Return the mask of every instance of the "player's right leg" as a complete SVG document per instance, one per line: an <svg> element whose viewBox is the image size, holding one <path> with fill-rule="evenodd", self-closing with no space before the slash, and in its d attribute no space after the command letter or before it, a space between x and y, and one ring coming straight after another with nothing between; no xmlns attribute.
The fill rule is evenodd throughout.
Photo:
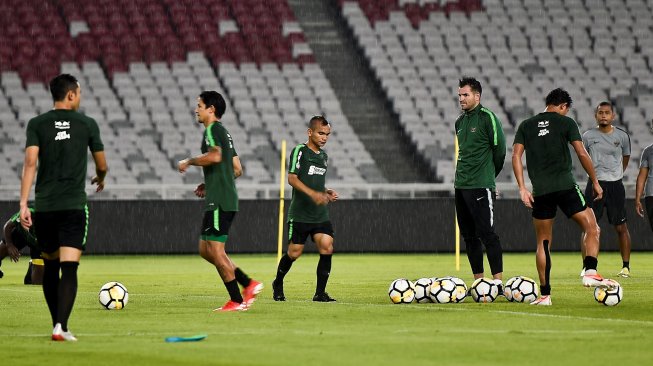
<svg viewBox="0 0 653 366"><path fill-rule="evenodd" d="M494 203L496 196L494 192L489 189L486 188L482 189L468 190L473 199L466 198L467 204L473 214L474 225L477 233L486 249L487 258L489 263L494 282L499 288L499 293L503 294L502 274L503 270L503 264L502 249L499 237L495 232L494 217Z"/></svg>
<svg viewBox="0 0 653 366"><path fill-rule="evenodd" d="M469 190L455 189L455 201L456 213L459 227L466 246L466 252L474 278L476 279L484 277L483 258L483 250L481 241L477 234L473 216L468 205L467 198L469 194Z"/></svg>
<svg viewBox="0 0 653 366"><path fill-rule="evenodd" d="M273 297L274 301L286 301L283 285L285 276L290 270L295 260L297 260L303 253L305 242L309 234L309 226L305 223L296 222L291 219L288 223L288 248L286 253L281 258L278 265L275 278L272 283L273 291Z"/></svg>
<svg viewBox="0 0 653 366"><path fill-rule="evenodd" d="M583 277L582 282L585 287L601 287L612 288L616 286L615 282L609 279L605 279L597 272L600 230L597 224L593 211L588 208L573 215L572 218L581 228L586 248L586 256L583 264L587 271Z"/></svg>
<svg viewBox="0 0 653 366"><path fill-rule="evenodd" d="M330 297L326 290L326 286L330 275L333 250L333 230L329 221L328 223L324 223L317 227L313 236L313 239L317 246L320 257L317 267L316 274L317 278L316 285L316 290L312 301L323 302L331 302L336 301L334 298Z"/></svg>
<svg viewBox="0 0 653 366"><path fill-rule="evenodd" d="M240 311L248 309L240 292L237 280L235 278L235 269L231 261L227 255L224 248L225 243L215 240L200 240L200 255L207 261L215 266L230 296L230 300L224 305L214 311Z"/></svg>
<svg viewBox="0 0 653 366"><path fill-rule="evenodd" d="M541 298L535 301L539 305L551 305L550 297L551 293L550 274L551 267L550 248L554 219L541 219L533 218L533 223L536 234L536 265L540 282Z"/></svg>
<svg viewBox="0 0 653 366"><path fill-rule="evenodd" d="M617 233L622 261L622 268L618 275L626 278L630 276L630 265L631 243L631 239L627 224L627 219L625 203L625 189L621 180L613 182L609 182L608 186L604 191L604 197L607 194L605 198L608 220L614 227ZM597 221L600 219L597 215Z"/></svg>

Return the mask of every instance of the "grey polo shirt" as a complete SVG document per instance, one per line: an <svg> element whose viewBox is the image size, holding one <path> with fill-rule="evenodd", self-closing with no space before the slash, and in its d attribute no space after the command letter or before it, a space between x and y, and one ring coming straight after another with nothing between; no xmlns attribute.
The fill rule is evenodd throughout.
<svg viewBox="0 0 653 366"><path fill-rule="evenodd" d="M643 150L640 162L640 168L649 168L648 173L647 180L644 193L645 196L653 196L653 143Z"/></svg>
<svg viewBox="0 0 653 366"><path fill-rule="evenodd" d="M631 155L631 145L629 135L622 129L618 127L614 127L612 132L608 133L603 133L596 127L585 132L582 136L584 145L591 157L598 180L603 181L617 181L623 178L623 157Z"/></svg>

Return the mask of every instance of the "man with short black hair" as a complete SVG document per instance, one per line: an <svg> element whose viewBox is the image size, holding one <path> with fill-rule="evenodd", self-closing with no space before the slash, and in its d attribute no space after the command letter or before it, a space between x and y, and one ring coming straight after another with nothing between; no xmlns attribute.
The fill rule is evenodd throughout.
<svg viewBox="0 0 653 366"><path fill-rule="evenodd" d="M583 286L606 287L615 287L615 282L601 277L597 272L599 245L599 230L593 211L587 206L585 198L575 181L572 172L572 161L568 146L572 145L583 167L589 176L596 199L601 199L603 191L598 181L589 155L583 145L578 126L574 120L566 116L572 105L572 99L565 90L559 88L553 90L547 95L545 111L522 122L518 127L513 146L512 164L522 201L526 207L531 208L537 243L536 261L540 282L541 296L530 304L548 306L552 305L551 297L550 272L551 266L550 249L553 233L553 224L558 206L566 216L573 219L583 231L583 240L586 251L584 262L586 272L582 280ZM525 150L529 176L533 187L532 194L526 187L523 174L523 164L521 159Z"/></svg>
<svg viewBox="0 0 653 366"><path fill-rule="evenodd" d="M331 133L331 124L322 116L315 116L309 121L308 132L308 142L298 145L292 150L288 174L288 182L293 188L292 199L288 213L289 242L287 251L281 259L278 265L276 277L272 284L273 288L273 300L278 301L285 301L283 282L293 263L302 255L305 243L309 235L317 246L320 257L316 270L317 282L313 301L320 302L330 302L337 301L325 291L330 274L333 249L334 233L327 207L328 203L336 201L338 197L337 192L325 187L328 160L328 156L323 149Z"/></svg>
<svg viewBox="0 0 653 366"><path fill-rule="evenodd" d="M630 277L630 261L631 243L630 234L626 223L627 219L625 204L625 190L622 180L624 172L628 165L631 150L630 137L626 131L612 124L615 116L611 102L603 101L597 107L595 113L597 126L585 132L582 137L584 146L592 160L596 174L603 191L603 197L599 200L592 200L593 196L592 182L588 181L585 191L585 195L588 200L588 205L594 212L597 222L601 219L605 207L609 223L613 225L617 232L622 260L622 268L618 275L624 277ZM585 249L581 239L581 252L584 259Z"/></svg>
<svg viewBox="0 0 653 366"><path fill-rule="evenodd" d="M226 103L222 95L215 91L204 91L199 96L195 111L198 122L204 125L205 131L201 149L201 155L179 161L178 169L182 174L191 166L200 166L203 170L205 183L200 183L194 193L206 202L200 237L199 248L200 255L208 262L215 266L230 296L230 300L214 311L227 312L248 310L255 300L256 296L263 288L263 284L250 278L230 259L225 250L231 224L238 210L238 197L235 181L242 173L242 167L234 146L232 138L220 120L226 110ZM239 284L243 287L242 295L239 291Z"/></svg>
<svg viewBox="0 0 653 366"><path fill-rule="evenodd" d="M502 251L499 236L495 233L494 216L494 202L496 198L496 186L495 179L502 169L506 152L505 139L502 128L501 122L495 113L480 104L482 89L480 82L474 78L464 77L459 82L458 98L463 112L455 123L455 131L459 148L454 182L456 211L459 227L465 243L467 256L475 279L484 278L483 251L482 245L485 245L488 260L494 281L502 295L502 274L503 270Z"/></svg>
<svg viewBox="0 0 653 366"><path fill-rule="evenodd" d="M20 223L27 231L33 224L44 262L43 290L53 323L52 341L74 341L78 339L68 330L68 320L73 307L77 291L77 271L82 253L85 249L89 215L85 187L88 149L90 149L96 168L96 174L90 182L97 185L97 193L104 189L104 179L108 170L99 128L95 120L78 112L81 99L81 88L76 78L68 74L61 74L51 80L50 88L55 108L28 121L24 166L21 183L20 204ZM36 175L34 210L33 216L28 206L30 191Z"/></svg>

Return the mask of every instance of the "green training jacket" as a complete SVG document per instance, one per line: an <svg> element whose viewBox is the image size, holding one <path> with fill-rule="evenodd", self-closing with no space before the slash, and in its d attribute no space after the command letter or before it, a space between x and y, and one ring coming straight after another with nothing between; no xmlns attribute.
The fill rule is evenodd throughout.
<svg viewBox="0 0 653 366"><path fill-rule="evenodd" d="M467 189L480 188L486 188L495 189L495 179L502 169L506 153L506 145L501 122L493 112L479 104L473 110L462 113L455 122L455 129L459 147L454 184L455 188Z"/></svg>

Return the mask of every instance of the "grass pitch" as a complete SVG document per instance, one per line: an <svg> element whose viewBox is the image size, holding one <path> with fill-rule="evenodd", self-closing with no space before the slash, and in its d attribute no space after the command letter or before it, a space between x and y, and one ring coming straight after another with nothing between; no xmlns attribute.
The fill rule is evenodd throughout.
<svg viewBox="0 0 653 366"><path fill-rule="evenodd" d="M83 258L79 272L79 291L69 326L79 339L77 343L50 342L50 318L40 287L21 285L27 262L24 258L18 265L3 260L4 279L0 279L0 341L3 364L14 365L417 365L513 365L648 364L653 356L653 292L650 285L653 278L653 253L636 253L632 257L632 278L618 280L624 289L624 300L617 307L607 307L594 302L592 290L582 287L578 276L581 261L578 253L552 253L552 307L538 307L508 302L502 298L491 304L476 304L469 297L461 304L424 304L392 305L387 294L387 287L394 278L406 277L412 280L423 277L455 275L472 284L466 257L461 258L461 272L455 272L453 254L399 255L335 255L328 290L338 303L312 303L317 255L306 255L296 262L286 279L286 303L272 301L270 284L276 269L276 257L271 255L233 255L235 262L253 277L263 281L266 287L251 309L243 313L212 313L211 309L221 306L228 298L215 270L198 256L88 256ZM130 302L123 311L106 311L98 304L97 291L107 281L120 281L130 290ZM505 279L518 274L537 278L533 253L504 255ZM618 253L601 253L599 269L604 276L615 278L621 263ZM209 334L204 341L193 343L164 343L164 337Z"/></svg>

